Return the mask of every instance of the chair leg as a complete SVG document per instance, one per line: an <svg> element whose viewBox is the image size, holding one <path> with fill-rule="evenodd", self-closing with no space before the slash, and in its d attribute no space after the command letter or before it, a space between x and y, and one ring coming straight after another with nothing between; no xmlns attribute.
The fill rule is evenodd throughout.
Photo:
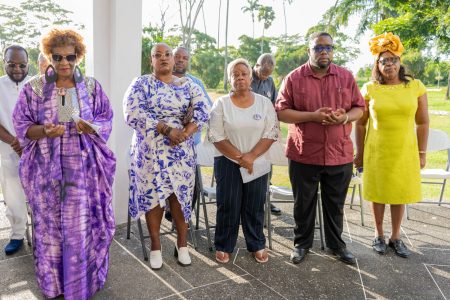
<svg viewBox="0 0 450 300"><path fill-rule="evenodd" d="M360 184L358 184L358 188L360 203L360 209L361 221L361 225L364 226L365 226L364 223L364 209L363 211L364 205L363 207L364 202L362 196L362 185Z"/></svg>
<svg viewBox="0 0 450 300"><path fill-rule="evenodd" d="M355 195L356 188L356 184L351 187L352 189L352 193L350 205L350 209L352 209Z"/></svg>
<svg viewBox="0 0 450 300"><path fill-rule="evenodd" d="M195 235L195 231L192 220L189 220L189 231L191 238L194 249L197 250L197 244Z"/></svg>
<svg viewBox="0 0 450 300"><path fill-rule="evenodd" d="M406 217L408 221L410 219L409 214L409 206L407 203L405 206L406 210L405 208L406 212Z"/></svg>
<svg viewBox="0 0 450 300"><path fill-rule="evenodd" d="M205 222L206 232L207 237L208 247L210 251L213 251L211 236L210 231L209 219L208 217L206 203L205 196L203 192L204 191L200 191L201 195L201 199L203 210Z"/></svg>
<svg viewBox="0 0 450 300"><path fill-rule="evenodd" d="M127 233L126 238L129 239L130 239L131 225L131 218L129 213L128 212L127 221Z"/></svg>
<svg viewBox="0 0 450 300"><path fill-rule="evenodd" d="M28 246L32 247L31 246L32 244L31 240L31 236L29 228L31 226L29 222L28 221L27 219L26 226L26 237Z"/></svg>
<svg viewBox="0 0 450 300"><path fill-rule="evenodd" d="M270 250L274 249L272 247L272 228L271 219L270 206L271 208L270 194L266 202L266 213L265 211L267 218L267 228L268 232L269 248Z"/></svg>
<svg viewBox="0 0 450 300"><path fill-rule="evenodd" d="M439 204L437 205L441 206L442 201L444 194L446 183L447 179L444 179L442 185L440 196L439 200Z"/></svg>
<svg viewBox="0 0 450 300"><path fill-rule="evenodd" d="M145 241L143 233L142 225L141 220L139 217L137 220L137 223L139 234L140 239L143 253L144 259L145 261L149 261L147 251L145 245Z"/></svg>

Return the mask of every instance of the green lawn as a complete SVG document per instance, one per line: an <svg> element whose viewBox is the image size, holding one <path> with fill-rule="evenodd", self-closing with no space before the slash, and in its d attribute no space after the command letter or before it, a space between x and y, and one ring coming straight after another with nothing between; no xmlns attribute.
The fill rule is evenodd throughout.
<svg viewBox="0 0 450 300"><path fill-rule="evenodd" d="M450 111L450 101L444 100L446 91L443 87L440 92L431 91L427 92L428 96L429 110ZM273 170L272 184L282 186L290 187L290 183L288 174L287 167L279 167L275 166ZM445 131L450 137L450 116L430 115L430 128L439 129ZM427 168L439 168L444 167L447 159L447 153L442 152L438 153L427 153ZM439 186L435 185L423 185L423 193L424 199L437 199L439 195ZM281 122L281 130L283 138L286 138L287 134L287 125ZM450 198L450 189L446 188L445 198L448 202ZM209 94L213 100L221 95L213 92ZM211 175L213 169L210 168L203 170L203 173Z"/></svg>

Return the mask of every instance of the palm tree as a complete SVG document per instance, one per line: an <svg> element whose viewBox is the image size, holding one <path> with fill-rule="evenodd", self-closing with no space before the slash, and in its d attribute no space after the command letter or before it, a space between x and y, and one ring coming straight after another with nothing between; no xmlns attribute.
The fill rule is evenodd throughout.
<svg viewBox="0 0 450 300"><path fill-rule="evenodd" d="M261 54L263 54L263 43L265 30L269 28L272 24L272 23L275 18L275 13L272 7L270 6L260 6L258 12L258 20L259 22L263 21L263 28L261 42L260 41L261 47Z"/></svg>
<svg viewBox="0 0 450 300"><path fill-rule="evenodd" d="M363 34L366 30L370 29L371 25L390 17L396 17L397 13L393 10L388 8L383 2L383 0L336 0L335 5L328 9L323 18L324 23L331 27L336 27L347 26L351 16L356 15L361 16L356 33L357 37Z"/></svg>
<svg viewBox="0 0 450 300"><path fill-rule="evenodd" d="M286 1L289 5L292 4L294 0L283 0L283 7L284 21L285 29L284 40L285 42L283 46L284 48L285 49L287 42L287 24L286 7Z"/></svg>
<svg viewBox="0 0 450 300"><path fill-rule="evenodd" d="M247 2L248 6L245 6L240 9L245 13L246 12L250 12L252 17L253 29L253 33L252 37L254 38L254 34L255 16L255 12L257 12L258 11L260 6L261 6L258 2L258 0L247 0Z"/></svg>
<svg viewBox="0 0 450 300"><path fill-rule="evenodd" d="M228 29L229 11L229 0L227 0L226 17L225 39L225 46L224 65L224 90L227 91L227 67L228 61L227 63L228 55L228 47L227 43L228 35Z"/></svg>

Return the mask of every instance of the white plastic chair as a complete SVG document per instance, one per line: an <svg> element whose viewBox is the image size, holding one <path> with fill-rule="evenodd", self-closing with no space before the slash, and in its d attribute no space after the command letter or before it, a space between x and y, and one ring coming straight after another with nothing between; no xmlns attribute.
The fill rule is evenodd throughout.
<svg viewBox="0 0 450 300"><path fill-rule="evenodd" d="M272 185L269 186L266 202L266 210L265 208L267 223L268 237L269 245L269 249L272 249L272 232L274 229L272 225L271 219L271 215L270 211L271 203L290 203L294 204L294 198L292 190L290 188ZM322 206L320 190L320 185L318 188L318 196L316 216L316 225L315 229L319 229L320 235L321 245L321 249L324 250L324 240L323 221ZM284 149L277 147L270 148L273 152L269 154L272 166L288 166L288 160L284 154ZM280 156L279 152L282 151Z"/></svg>
<svg viewBox="0 0 450 300"><path fill-rule="evenodd" d="M421 170L421 176L423 184L428 184L441 185L441 189L439 199L438 201L422 201L419 203L425 203L442 205L443 198L447 181L450 177L450 140L448 136L444 131L436 129L429 129L428 141L427 148L427 152L446 151L447 153L447 160L445 168L437 169L430 169L426 168ZM406 215L409 220L409 215L408 206L406 208Z"/></svg>

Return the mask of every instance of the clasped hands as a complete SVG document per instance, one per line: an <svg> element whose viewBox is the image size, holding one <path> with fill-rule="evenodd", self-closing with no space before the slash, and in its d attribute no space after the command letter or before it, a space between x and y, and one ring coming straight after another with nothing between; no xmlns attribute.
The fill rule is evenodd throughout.
<svg viewBox="0 0 450 300"><path fill-rule="evenodd" d="M188 139L190 135L188 133L184 127L184 129L172 128L170 131L169 135L168 133L168 137L170 140L170 146L175 146L183 142L187 139Z"/></svg>
<svg viewBox="0 0 450 300"><path fill-rule="evenodd" d="M315 121L322 124L323 125L334 125L341 124L345 123L348 118L346 111L342 108L338 108L337 110L333 111L332 108L328 107L322 107L324 108L320 108L314 112L315 114Z"/></svg>
<svg viewBox="0 0 450 300"><path fill-rule="evenodd" d="M52 138L61 136L64 134L66 127L65 125L48 123L44 125L44 132L45 136ZM93 134L95 131L88 125L83 121L81 119L80 121L76 123L76 128L79 134Z"/></svg>
<svg viewBox="0 0 450 300"><path fill-rule="evenodd" d="M236 159L239 165L244 168L248 170L249 174L252 174L253 172L253 164L256 158L257 158L253 153L249 152L248 153L244 153L237 156Z"/></svg>

